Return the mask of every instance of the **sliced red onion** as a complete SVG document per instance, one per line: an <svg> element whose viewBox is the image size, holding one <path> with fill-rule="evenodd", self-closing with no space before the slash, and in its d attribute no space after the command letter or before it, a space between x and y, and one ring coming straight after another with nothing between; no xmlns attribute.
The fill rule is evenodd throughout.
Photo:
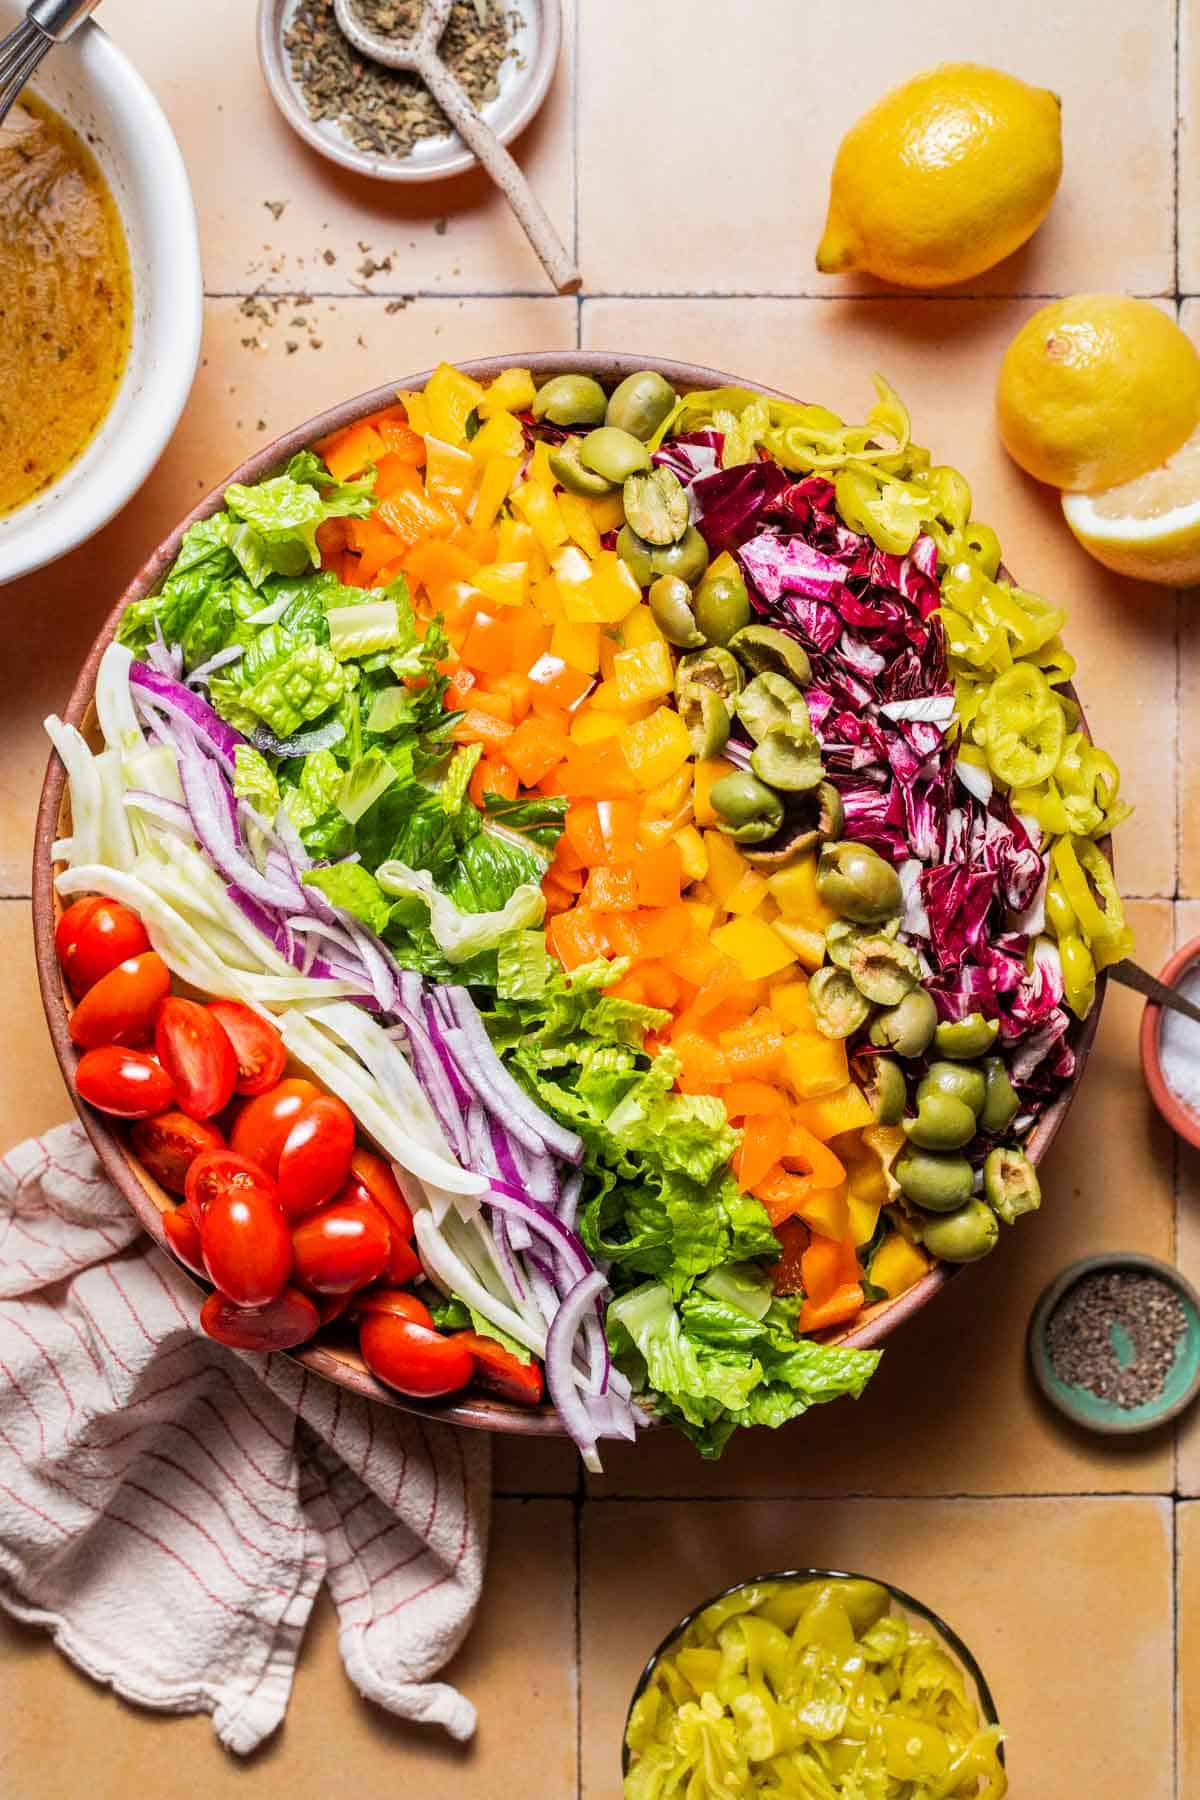
<svg viewBox="0 0 1200 1800"><path fill-rule="evenodd" d="M547 1325L551 1323L560 1307L558 1290L551 1269L543 1260L535 1255L527 1255L525 1261L533 1296Z"/></svg>
<svg viewBox="0 0 1200 1800"><path fill-rule="evenodd" d="M563 1257L568 1269L568 1282L594 1270L594 1265L580 1239L546 1208L509 1188L500 1178L492 1178L486 1200L488 1205L497 1210L523 1219L535 1234L548 1242L556 1254Z"/></svg>
<svg viewBox="0 0 1200 1800"><path fill-rule="evenodd" d="M513 1136L536 1154L543 1145L575 1165L583 1160L583 1141L554 1120L527 1095L504 1066L491 1043L481 1019L466 988L448 988L442 990L452 1006L458 1027L457 1033L446 1033L450 1049L459 1055L463 1072L477 1076L490 1110L501 1114Z"/></svg>
<svg viewBox="0 0 1200 1800"><path fill-rule="evenodd" d="M560 1195L559 1183L553 1161L548 1155L529 1157L523 1182L532 1198L554 1211L558 1210Z"/></svg>
<svg viewBox="0 0 1200 1800"><path fill-rule="evenodd" d="M233 776L236 750L246 740L223 720L201 697L172 677L135 660L130 667L130 683L151 697L174 720L182 722L198 731L228 774Z"/></svg>
<svg viewBox="0 0 1200 1800"><path fill-rule="evenodd" d="M196 668L186 678L186 685L192 687L206 683L209 676L214 672L242 658L245 652L245 645L238 644L225 647Z"/></svg>
<svg viewBox="0 0 1200 1800"><path fill-rule="evenodd" d="M489 1123L491 1148L496 1172L518 1192L526 1185L522 1171L518 1166L514 1152L514 1146L503 1126L494 1118L490 1118ZM544 1200L544 1196L534 1194L535 1198Z"/></svg>
<svg viewBox="0 0 1200 1800"><path fill-rule="evenodd" d="M433 995L427 996L424 1015L430 1039L460 1109L465 1109L470 1103L472 1095L459 1073L451 1051L445 1040L445 1023L436 1005L436 989Z"/></svg>
<svg viewBox="0 0 1200 1800"><path fill-rule="evenodd" d="M394 1011L399 997L399 985L394 972L394 965L377 938L362 923L347 918L346 927L367 973L373 993L384 1011Z"/></svg>
<svg viewBox="0 0 1200 1800"><path fill-rule="evenodd" d="M147 661L153 669L175 680L179 680L182 676L183 658L182 647L178 644L167 646L162 633L161 621L156 617L155 622L156 640L148 646L146 653Z"/></svg>
<svg viewBox="0 0 1200 1800"><path fill-rule="evenodd" d="M481 1173L490 1176L496 1176L500 1173L493 1154L486 1112L482 1104L477 1099L469 1107L466 1120L466 1132L469 1162Z"/></svg>
<svg viewBox="0 0 1200 1800"><path fill-rule="evenodd" d="M521 1276L506 1219L501 1215L493 1221L493 1238L506 1280L517 1299L523 1302L527 1297L527 1288Z"/></svg>
<svg viewBox="0 0 1200 1800"><path fill-rule="evenodd" d="M181 751L177 759L186 802L201 847L223 875L265 906L274 910L294 910L298 891L290 874L286 883L263 875L244 852L236 825L236 810L231 813L232 793L216 766L194 754Z"/></svg>
<svg viewBox="0 0 1200 1800"><path fill-rule="evenodd" d="M595 1271L584 1276L567 1293L548 1329L545 1360L546 1380L551 1397L567 1431L576 1445L587 1467L593 1472L601 1472L596 1449L596 1427L587 1403L576 1387L573 1365L575 1341L585 1317L594 1317L594 1302L606 1291L605 1276Z"/></svg>
<svg viewBox="0 0 1200 1800"><path fill-rule="evenodd" d="M329 748L344 738L346 729L340 720L333 719L313 729L282 740L278 738L265 727L260 726L253 731L250 741L258 750L283 759L304 756Z"/></svg>
<svg viewBox="0 0 1200 1800"><path fill-rule="evenodd" d="M405 1010L415 1016L421 1015L424 997L424 980L418 972L410 969L401 969L398 976L399 982L401 1003Z"/></svg>
<svg viewBox="0 0 1200 1800"><path fill-rule="evenodd" d="M402 1004L397 1012L402 1025L397 1028L406 1040L410 1056L425 1092L457 1157L463 1161L468 1154L462 1105L458 1101L446 1070L419 1015L408 1011Z"/></svg>
<svg viewBox="0 0 1200 1800"><path fill-rule="evenodd" d="M562 1184L557 1209L557 1215L564 1226L573 1231L575 1227L578 1206L583 1187L583 1175L575 1172Z"/></svg>
<svg viewBox="0 0 1200 1800"><path fill-rule="evenodd" d="M124 794L124 805L154 818L170 829L185 834L190 838L194 836L191 818L185 805L146 790L130 789Z"/></svg>

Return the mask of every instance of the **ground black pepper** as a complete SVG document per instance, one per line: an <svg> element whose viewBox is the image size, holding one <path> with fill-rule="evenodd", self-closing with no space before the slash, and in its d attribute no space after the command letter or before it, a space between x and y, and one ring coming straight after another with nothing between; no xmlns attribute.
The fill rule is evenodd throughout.
<svg viewBox="0 0 1200 1800"><path fill-rule="evenodd" d="M1168 1379L1180 1340L1187 1331L1187 1316L1177 1294L1157 1276L1133 1271L1111 1271L1087 1275L1073 1285L1056 1306L1047 1324L1046 1341L1054 1371L1063 1382L1088 1388L1099 1397L1127 1410L1159 1398Z"/></svg>

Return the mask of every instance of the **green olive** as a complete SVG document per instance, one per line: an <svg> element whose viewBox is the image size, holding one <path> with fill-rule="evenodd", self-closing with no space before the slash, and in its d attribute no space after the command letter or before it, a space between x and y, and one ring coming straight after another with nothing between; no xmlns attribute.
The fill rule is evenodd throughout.
<svg viewBox="0 0 1200 1800"><path fill-rule="evenodd" d="M1041 1192L1036 1170L1024 1152L1017 1147L1003 1146L992 1150L984 1163L984 1191L988 1203L1001 1220L1012 1226L1019 1216L1038 1210L1041 1203Z"/></svg>
<svg viewBox="0 0 1200 1800"><path fill-rule="evenodd" d="M884 1125L897 1125L903 1117L907 1099L907 1085L901 1066L891 1057L881 1056L872 1059L868 1089L868 1094L877 1122Z"/></svg>
<svg viewBox="0 0 1200 1800"><path fill-rule="evenodd" d="M598 497L612 491L613 484L601 476L583 466L579 459L580 439L571 436L561 444L550 449L548 459L550 469L557 481L571 493L591 497Z"/></svg>
<svg viewBox="0 0 1200 1800"><path fill-rule="evenodd" d="M983 1055L993 1047L999 1032L999 1020L986 1020L980 1012L973 1012L961 1021L944 1021L938 1025L935 1037L936 1048L941 1055L956 1060L973 1060Z"/></svg>
<svg viewBox="0 0 1200 1800"><path fill-rule="evenodd" d="M743 679L740 667L728 652L715 645L687 654L680 658L676 671L676 703L682 708L684 694L688 688L697 685L707 687L717 694L732 708L741 689Z"/></svg>
<svg viewBox="0 0 1200 1800"><path fill-rule="evenodd" d="M677 477L669 468L656 467L646 471L635 472L625 480L622 491L626 522L646 542L659 547L672 544L682 537L690 522L687 496Z"/></svg>
<svg viewBox="0 0 1200 1800"><path fill-rule="evenodd" d="M723 554L707 570L700 582L695 597L695 610L698 624L709 642L725 645L747 625L752 613L744 579L735 560L727 554Z"/></svg>
<svg viewBox="0 0 1200 1800"><path fill-rule="evenodd" d="M677 542L661 547L651 547L651 577L666 574L676 575L694 587L704 574L709 562L709 551L704 538L694 526L690 525ZM697 612L697 623L704 629ZM709 633L705 630L705 636L714 642Z"/></svg>
<svg viewBox="0 0 1200 1800"><path fill-rule="evenodd" d="M924 1247L939 1260L955 1263L967 1263L982 1259L994 1249L999 1237L999 1229L994 1215L982 1201L973 1198L955 1210L930 1219L924 1223L921 1234Z"/></svg>
<svg viewBox="0 0 1200 1800"><path fill-rule="evenodd" d="M760 742L774 725L787 723L800 724L812 732L802 691L786 677L775 673L766 673L753 678L742 691L736 709L739 720L756 742Z"/></svg>
<svg viewBox="0 0 1200 1800"><path fill-rule="evenodd" d="M693 753L699 760L718 756L724 748L729 736L730 724L729 711L722 696L704 684L696 683L684 688L678 703L678 711L688 731Z"/></svg>
<svg viewBox="0 0 1200 1800"><path fill-rule="evenodd" d="M893 919L876 926L861 926L844 919L837 919L826 928L826 947L829 960L837 966L849 969L851 956L857 944L866 939L880 937L890 942L896 938L899 928L899 919Z"/></svg>
<svg viewBox="0 0 1200 1800"><path fill-rule="evenodd" d="M703 645L704 639L697 627L691 607L691 591L686 582L675 576L665 575L657 578L650 587L648 601L652 616L668 642L680 648L694 649Z"/></svg>
<svg viewBox="0 0 1200 1800"><path fill-rule="evenodd" d="M785 675L802 688L811 681L811 668L808 656L802 644L787 633L775 627L751 624L738 631L728 644L739 658L756 673L772 672Z"/></svg>
<svg viewBox="0 0 1200 1800"><path fill-rule="evenodd" d="M774 787L785 792L803 792L817 787L823 777L820 744L807 725L784 721L770 727L751 755L750 766L754 773Z"/></svg>
<svg viewBox="0 0 1200 1800"><path fill-rule="evenodd" d="M967 1202L972 1196L973 1174L970 1162L963 1156L926 1149L909 1144L901 1153L894 1166L894 1172L902 1193L911 1203L933 1212L950 1213Z"/></svg>
<svg viewBox="0 0 1200 1800"><path fill-rule="evenodd" d="M971 1064L941 1061L932 1063L917 1088L918 1106L928 1094L937 1093L953 1097L969 1107L976 1116L980 1115L985 1103L986 1085L983 1072Z"/></svg>
<svg viewBox="0 0 1200 1800"><path fill-rule="evenodd" d="M975 1112L964 1101L935 1090L918 1099L918 1113L916 1118L904 1120L904 1129L911 1142L923 1148L934 1150L953 1150L966 1146L975 1135L977 1127Z"/></svg>
<svg viewBox="0 0 1200 1800"><path fill-rule="evenodd" d="M832 1038L847 1038L865 1022L870 1012L869 1005L845 971L826 965L817 970L810 978L808 986L808 999L815 1025L823 1035Z"/></svg>
<svg viewBox="0 0 1200 1800"><path fill-rule="evenodd" d="M574 425L599 425L605 417L608 399L599 383L588 375L562 374L551 379L538 390L532 406L533 417L563 427Z"/></svg>
<svg viewBox="0 0 1200 1800"><path fill-rule="evenodd" d="M822 780L817 790L820 807L819 830L821 838L826 841L839 838L844 830L845 822L844 806L839 792L832 782Z"/></svg>
<svg viewBox="0 0 1200 1800"><path fill-rule="evenodd" d="M648 544L626 523L619 529L615 547L618 555L628 566L641 588L646 589L654 582L656 574L652 559L655 547Z"/></svg>
<svg viewBox="0 0 1200 1800"><path fill-rule="evenodd" d="M777 795L749 772L735 771L717 781L710 790L710 802L718 817L718 828L737 842L760 843L774 836L784 821L784 808Z"/></svg>
<svg viewBox="0 0 1200 1800"><path fill-rule="evenodd" d="M655 370L643 370L629 375L615 388L608 401L605 422L626 432L643 441L651 438L676 404L677 396L665 378Z"/></svg>
<svg viewBox="0 0 1200 1800"><path fill-rule="evenodd" d="M650 455L643 443L629 433L605 424L590 432L582 441L579 455L584 466L615 484L623 484L632 473L651 468Z"/></svg>
<svg viewBox="0 0 1200 1800"><path fill-rule="evenodd" d="M1020 1102L1001 1057L989 1057L984 1061L985 1096L979 1116L981 1128L990 1133L1000 1132L1008 1126L1019 1110Z"/></svg>
<svg viewBox="0 0 1200 1800"><path fill-rule="evenodd" d="M898 1005L920 982L921 970L917 955L909 946L880 933L864 935L851 947L847 967L852 978L864 997L875 1004L886 1006Z"/></svg>
<svg viewBox="0 0 1200 1800"><path fill-rule="evenodd" d="M872 1021L869 1033L870 1042L878 1047L894 1049L901 1057L908 1058L923 1055L934 1036L937 1020L934 1001L924 988L916 988L896 1006L880 1012Z"/></svg>
<svg viewBox="0 0 1200 1800"><path fill-rule="evenodd" d="M900 881L895 869L867 845L845 840L823 846L820 858L816 885L821 898L838 914L859 923L880 922L901 912L903 901Z"/></svg>

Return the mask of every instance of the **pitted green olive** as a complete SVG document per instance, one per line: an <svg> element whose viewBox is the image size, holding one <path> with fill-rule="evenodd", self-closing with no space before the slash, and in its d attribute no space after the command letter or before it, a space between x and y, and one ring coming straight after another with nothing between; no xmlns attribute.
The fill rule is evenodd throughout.
<svg viewBox="0 0 1200 1800"><path fill-rule="evenodd" d="M808 999L815 1025L823 1035L832 1038L846 1038L861 1026L869 1015L869 1005L845 971L825 965L810 976L808 988Z"/></svg>
<svg viewBox="0 0 1200 1800"><path fill-rule="evenodd" d="M878 1123L885 1125L896 1125L903 1118L907 1097L907 1086L903 1072L897 1062L885 1055L872 1059L868 1088L868 1096Z"/></svg>
<svg viewBox="0 0 1200 1800"><path fill-rule="evenodd" d="M784 675L801 687L807 686L811 679L811 668L808 656L802 644L787 633L775 627L751 624L736 633L728 645L740 659L756 673L772 672Z"/></svg>
<svg viewBox="0 0 1200 1800"><path fill-rule="evenodd" d="M752 752L750 766L754 773L774 787L785 792L803 792L817 787L823 776L820 745L813 733L803 724L784 721L771 726Z"/></svg>
<svg viewBox="0 0 1200 1800"><path fill-rule="evenodd" d="M849 950L848 970L857 987L867 1000L882 1006L898 1005L919 983L921 971L916 953L907 945L880 933L864 935Z"/></svg>
<svg viewBox="0 0 1200 1800"><path fill-rule="evenodd" d="M715 645L687 654L680 658L676 671L676 702L682 707L682 696L688 688L697 685L705 686L718 694L732 708L741 689L743 677L740 667L728 652Z"/></svg>
<svg viewBox="0 0 1200 1800"><path fill-rule="evenodd" d="M982 1201L974 1198L955 1210L927 1220L923 1225L921 1234L924 1247L933 1255L944 1262L967 1263L980 1260L994 1249L999 1237L999 1229L994 1215Z"/></svg>
<svg viewBox="0 0 1200 1800"><path fill-rule="evenodd" d="M985 1096L979 1120L982 1129L990 1133L1000 1132L1008 1126L1019 1110L1020 1102L1001 1057L988 1057L984 1063Z"/></svg>
<svg viewBox="0 0 1200 1800"><path fill-rule="evenodd" d="M999 1032L999 1020L986 1020L980 1012L973 1012L961 1021L944 1021L938 1025L935 1038L936 1047L940 1055L956 1060L972 1060L982 1056L993 1047Z"/></svg>
<svg viewBox="0 0 1200 1800"><path fill-rule="evenodd" d="M782 723L800 724L812 732L802 691L786 677L771 672L753 678L742 691L736 709L739 720L756 742L761 742L772 727Z"/></svg>
<svg viewBox="0 0 1200 1800"><path fill-rule="evenodd" d="M894 1049L901 1057L909 1058L923 1055L933 1038L937 1021L935 1004L924 988L916 988L896 1006L879 1013L871 1023L869 1034L870 1042L878 1047Z"/></svg>
<svg viewBox="0 0 1200 1800"><path fill-rule="evenodd" d="M544 420L561 427L576 425L599 425L605 418L608 400L601 385L591 377L573 374L563 374L553 378L542 386L535 396L532 409L535 420Z"/></svg>
<svg viewBox="0 0 1200 1800"><path fill-rule="evenodd" d="M615 484L623 484L632 473L651 468L650 455L643 443L629 433L603 424L591 432L582 440L579 456L584 466Z"/></svg>
<svg viewBox="0 0 1200 1800"><path fill-rule="evenodd" d="M839 838L844 829L845 821L844 807L839 791L831 781L821 781L817 791L820 807L819 830L822 840L827 841Z"/></svg>
<svg viewBox="0 0 1200 1800"><path fill-rule="evenodd" d="M784 809L779 797L749 772L735 771L717 781L710 790L710 804L717 815L718 829L738 842L761 843L774 836L783 824Z"/></svg>
<svg viewBox="0 0 1200 1800"><path fill-rule="evenodd" d="M931 1212L950 1213L966 1203L972 1197L973 1173L970 1162L960 1155L921 1148L910 1143L901 1153L894 1166L894 1173L904 1197L912 1203Z"/></svg>
<svg viewBox="0 0 1200 1800"><path fill-rule="evenodd" d="M816 883L821 898L840 915L859 923L877 923L901 913L903 901L900 880L894 868L867 845L845 840L823 846L819 862Z"/></svg>
<svg viewBox="0 0 1200 1800"><path fill-rule="evenodd" d="M697 627L691 607L691 591L686 582L675 576L665 575L657 578L650 587L648 601L652 616L668 642L682 649L695 649L703 645L704 639Z"/></svg>
<svg viewBox="0 0 1200 1800"><path fill-rule="evenodd" d="M694 755L700 760L718 756L724 748L729 736L730 718L724 699L712 689L697 682L684 689L678 704L678 711L687 729Z"/></svg>
<svg viewBox="0 0 1200 1800"><path fill-rule="evenodd" d="M851 955L857 944L866 939L880 937L890 942L896 938L899 930L899 919L893 919L877 926L861 926L845 919L837 919L826 928L826 949L829 960L837 966L849 969Z"/></svg>
<svg viewBox="0 0 1200 1800"><path fill-rule="evenodd" d="M975 1113L969 1105L949 1094L933 1091L918 1099L918 1115L912 1119L905 1119L903 1127L911 1142L923 1148L933 1150L955 1150L968 1144L976 1133L977 1125Z"/></svg>
<svg viewBox="0 0 1200 1800"><path fill-rule="evenodd" d="M697 622L709 642L725 645L747 625L752 613L748 594L739 566L731 555L723 552L707 569L697 588L694 604Z"/></svg>
<svg viewBox="0 0 1200 1800"><path fill-rule="evenodd" d="M648 544L626 523L619 530L615 546L618 555L628 566L641 588L647 589L657 577L652 558L655 547Z"/></svg>
<svg viewBox="0 0 1200 1800"><path fill-rule="evenodd" d="M567 491L581 496L598 497L611 492L613 485L603 477L584 467L579 458L580 439L571 437L550 449L548 459L550 469L555 478Z"/></svg>
<svg viewBox="0 0 1200 1800"><path fill-rule="evenodd" d="M984 1106L986 1093L985 1077L982 1071L970 1064L940 1061L932 1063L916 1089L918 1106L928 1094L936 1093L951 1096L969 1107L978 1118Z"/></svg>
<svg viewBox="0 0 1200 1800"><path fill-rule="evenodd" d="M676 404L676 394L664 377L655 370L642 370L627 376L614 390L608 401L605 422L645 441L651 438Z"/></svg>
<svg viewBox="0 0 1200 1800"><path fill-rule="evenodd" d="M1020 1216L1038 1210L1041 1202L1041 1192L1036 1170L1024 1152L1017 1147L1003 1146L992 1150L984 1163L984 1191L988 1203L1000 1219L1011 1226Z"/></svg>
<svg viewBox="0 0 1200 1800"><path fill-rule="evenodd" d="M668 468L656 467L632 474L625 480L622 493L626 522L646 542L659 547L675 543L688 528L689 510L687 496L676 475Z"/></svg>
<svg viewBox="0 0 1200 1800"><path fill-rule="evenodd" d="M659 547L652 547L650 560L652 576L667 574L676 575L694 587L704 574L709 562L709 551L704 538L694 526L689 525L683 535L677 542ZM705 629L696 613L701 630ZM712 641L709 633L705 630L705 637Z"/></svg>

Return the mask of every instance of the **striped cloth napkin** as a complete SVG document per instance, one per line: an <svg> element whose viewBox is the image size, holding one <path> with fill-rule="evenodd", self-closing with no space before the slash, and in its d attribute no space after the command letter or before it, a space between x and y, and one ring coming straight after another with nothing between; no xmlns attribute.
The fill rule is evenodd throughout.
<svg viewBox="0 0 1200 1800"><path fill-rule="evenodd" d="M95 1679L145 1706L180 1712L208 1711L221 1743L240 1754L251 1751L280 1724L287 1706L298 1650L314 1598L325 1579L340 1617L340 1647L347 1672L364 1696L411 1720L439 1723L458 1740L473 1734L475 1709L455 1688L432 1679L467 1635L482 1584L488 1518L489 1447L484 1437L358 1400L281 1356L233 1353L199 1334L197 1290L148 1237L102 1172L81 1126L72 1123L23 1144L0 1160L0 1602L18 1618L50 1627L58 1647Z"/></svg>

